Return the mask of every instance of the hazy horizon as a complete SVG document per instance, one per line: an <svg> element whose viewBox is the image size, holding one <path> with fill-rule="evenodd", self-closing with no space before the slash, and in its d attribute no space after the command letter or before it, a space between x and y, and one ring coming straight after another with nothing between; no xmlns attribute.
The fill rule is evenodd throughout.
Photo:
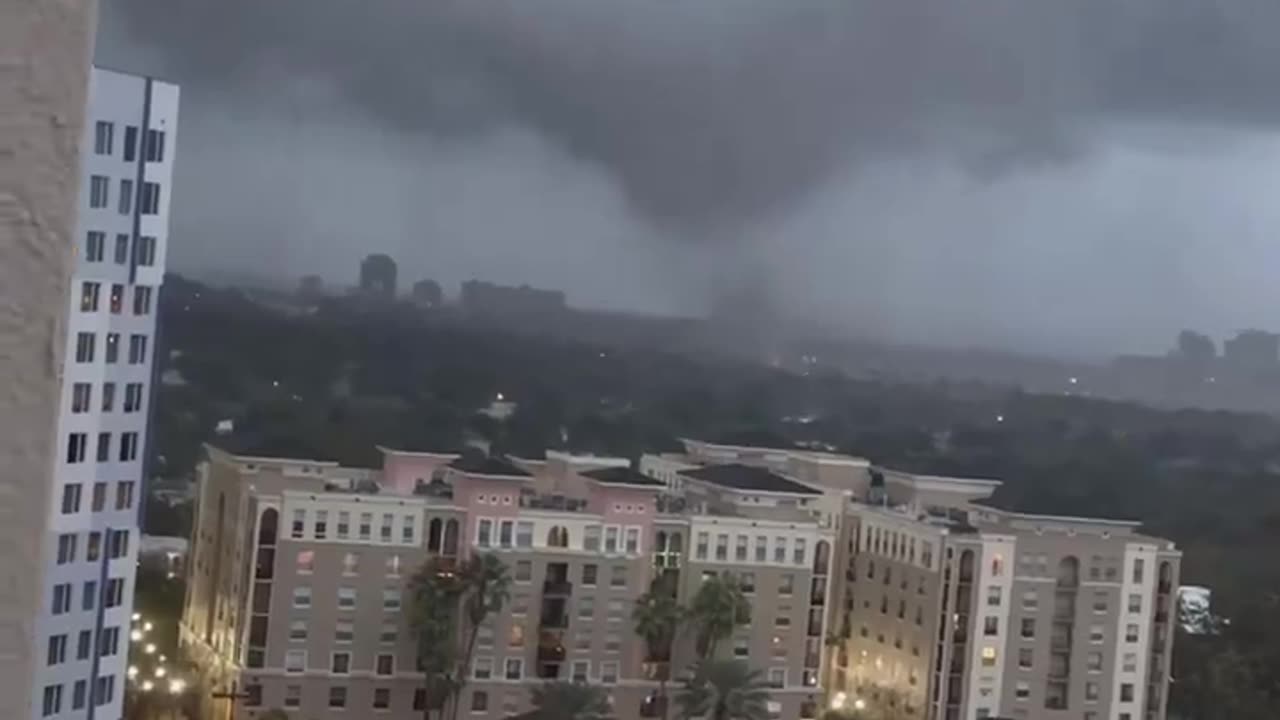
<svg viewBox="0 0 1280 720"><path fill-rule="evenodd" d="M470 277L564 289L577 304L696 315L748 285L765 301L842 333L891 341L1081 355L1163 351L1186 326L1222 338L1240 327L1277 328L1272 311L1280 297L1267 269L1280 266L1280 208L1268 191L1280 181L1280 101L1269 86L1280 59L1280 5L1253 0L1225 5L1207 0L1087 0L1070 4L824 1L605 4L580 0L414 2L119 0L102 6L98 62L173 79L184 87L170 260L176 271L318 273L331 282L353 278L360 257L382 251L397 258L405 284L429 276L449 288Z"/></svg>

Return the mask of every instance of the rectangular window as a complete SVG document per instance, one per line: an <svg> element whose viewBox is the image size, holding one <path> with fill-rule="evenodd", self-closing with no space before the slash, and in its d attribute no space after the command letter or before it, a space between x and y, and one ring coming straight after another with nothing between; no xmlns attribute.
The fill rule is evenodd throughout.
<svg viewBox="0 0 1280 720"><path fill-rule="evenodd" d="M698 532L697 541L695 552L696 559L703 560L707 559L708 553L709 534L705 532Z"/></svg>
<svg viewBox="0 0 1280 720"><path fill-rule="evenodd" d="M1108 609L1108 601L1106 591L1095 591L1093 597L1092 606L1094 613L1106 613Z"/></svg>
<svg viewBox="0 0 1280 720"><path fill-rule="evenodd" d="M293 589L293 607L300 609L307 609L311 607L312 594L310 586L300 586Z"/></svg>
<svg viewBox="0 0 1280 720"><path fill-rule="evenodd" d="M120 334L115 332L109 332L106 336L105 362L109 364L113 364L118 363L120 346Z"/></svg>
<svg viewBox="0 0 1280 720"><path fill-rule="evenodd" d="M123 409L124 413L131 413L140 412L143 398L143 383L127 383L126 385Z"/></svg>
<svg viewBox="0 0 1280 720"><path fill-rule="evenodd" d="M145 154L145 158L146 162L164 162L165 132L161 130L149 129L147 132Z"/></svg>
<svg viewBox="0 0 1280 720"><path fill-rule="evenodd" d="M132 203L134 191L133 181L129 179L121 179L117 202L119 215L129 215L132 210Z"/></svg>
<svg viewBox="0 0 1280 720"><path fill-rule="evenodd" d="M130 336L129 357L129 364L142 364L146 361L147 347L147 336L142 334L133 334Z"/></svg>
<svg viewBox="0 0 1280 720"><path fill-rule="evenodd" d="M293 514L291 528L291 537L295 539L300 539L304 537L305 529L306 512L305 509L294 509Z"/></svg>
<svg viewBox="0 0 1280 720"><path fill-rule="evenodd" d="M493 672L493 657L476 657L473 663L473 678L477 680L488 680L492 678Z"/></svg>
<svg viewBox="0 0 1280 720"><path fill-rule="evenodd" d="M348 620L335 622L334 642L338 644L350 644L354 639L354 624Z"/></svg>
<svg viewBox="0 0 1280 720"><path fill-rule="evenodd" d="M625 549L627 554L637 554L639 551L639 540L640 532L639 528L631 527L626 529L625 540Z"/></svg>
<svg viewBox="0 0 1280 720"><path fill-rule="evenodd" d="M90 363L94 361L95 347L95 334L88 332L80 332L77 334L76 351L76 362L81 363Z"/></svg>
<svg viewBox="0 0 1280 720"><path fill-rule="evenodd" d="M981 658L982 666L987 667L993 667L996 665L997 651L995 647L990 646L982 647Z"/></svg>
<svg viewBox="0 0 1280 720"><path fill-rule="evenodd" d="M92 649L92 632L89 630L81 630L78 636L77 647L77 660L84 660L89 659Z"/></svg>
<svg viewBox="0 0 1280 720"><path fill-rule="evenodd" d="M1122 683L1120 690L1120 702L1133 702L1135 694L1134 691L1134 685L1131 683Z"/></svg>
<svg viewBox="0 0 1280 720"><path fill-rule="evenodd" d="M626 607L622 600L609 600L607 608L607 620L610 622L620 622L624 619Z"/></svg>
<svg viewBox="0 0 1280 720"><path fill-rule="evenodd" d="M601 536L601 527L597 525L589 525L584 528L583 541L583 550L590 552L597 552L600 550Z"/></svg>
<svg viewBox="0 0 1280 720"><path fill-rule="evenodd" d="M571 665L570 681L576 683L584 683L588 682L590 669L590 662L587 660L574 660Z"/></svg>
<svg viewBox="0 0 1280 720"><path fill-rule="evenodd" d="M1015 697L1019 699L1027 699L1030 694L1030 684L1024 681L1016 682L1015 689Z"/></svg>
<svg viewBox="0 0 1280 720"><path fill-rule="evenodd" d="M399 588L385 588L383 592L383 607L384 611L399 611L401 608L401 592Z"/></svg>
<svg viewBox="0 0 1280 720"><path fill-rule="evenodd" d="M584 587L595 587L597 583L598 567L596 564L584 564L582 571L582 578L581 582Z"/></svg>
<svg viewBox="0 0 1280 720"><path fill-rule="evenodd" d="M97 438L97 447L96 460L101 463L110 461L111 433L107 432L100 432Z"/></svg>
<svg viewBox="0 0 1280 720"><path fill-rule="evenodd" d="M1018 667L1022 669L1029 669L1033 667L1033 648L1020 648L1018 651Z"/></svg>
<svg viewBox="0 0 1280 720"><path fill-rule="evenodd" d="M489 547L492 545L493 525L493 520L481 518L477 524L477 545L481 547Z"/></svg>
<svg viewBox="0 0 1280 720"><path fill-rule="evenodd" d="M100 557L102 542L102 533L98 531L91 531L88 536L87 551L87 560L91 562L98 560Z"/></svg>
<svg viewBox="0 0 1280 720"><path fill-rule="evenodd" d="M1138 642L1139 638L1139 625L1134 623L1126 624L1126 631L1125 638L1126 642L1132 642L1130 643Z"/></svg>
<svg viewBox="0 0 1280 720"><path fill-rule="evenodd" d="M386 575L389 577L397 577L400 575L401 565L401 560L399 555L392 555L386 559Z"/></svg>
<svg viewBox="0 0 1280 720"><path fill-rule="evenodd" d="M58 535L57 550L57 564L61 565L70 563L75 561L77 545L77 535L73 533L66 533Z"/></svg>
<svg viewBox="0 0 1280 720"><path fill-rule="evenodd" d="M99 639L99 653L101 657L108 657L116 655L119 650L119 627L104 628Z"/></svg>
<svg viewBox="0 0 1280 720"><path fill-rule="evenodd" d="M71 606L72 586L68 583L60 583L53 586L53 593L51 611L52 615L59 615L64 614L70 611Z"/></svg>
<svg viewBox="0 0 1280 720"><path fill-rule="evenodd" d="M375 665L375 674L382 676L389 676L394 674L394 655L387 653L381 653L376 656Z"/></svg>
<svg viewBox="0 0 1280 720"><path fill-rule="evenodd" d="M301 685L286 685L283 705L287 708L296 708L301 706Z"/></svg>
<svg viewBox="0 0 1280 720"><path fill-rule="evenodd" d="M73 514L79 512L81 503L81 492L82 486L78 483L67 483L63 489L61 507L62 514Z"/></svg>
<svg viewBox="0 0 1280 720"><path fill-rule="evenodd" d="M60 713L62 709L62 684L44 686L43 690L42 707L42 716L49 717Z"/></svg>
<svg viewBox="0 0 1280 720"><path fill-rule="evenodd" d="M987 594L987 605L993 607L997 607L1001 604L1002 594L1002 588L999 586L989 586Z"/></svg>
<svg viewBox="0 0 1280 720"><path fill-rule="evenodd" d="M355 553L345 553L343 557L343 563L342 567L343 575L348 576L356 575L358 571L359 556Z"/></svg>
<svg viewBox="0 0 1280 720"><path fill-rule="evenodd" d="M128 553L130 530L115 530L108 533L108 549L109 557L114 559L126 557Z"/></svg>
<svg viewBox="0 0 1280 720"><path fill-rule="evenodd" d="M472 713L485 713L488 709L488 694L484 691L477 690L472 693L471 700L470 709Z"/></svg>
<svg viewBox="0 0 1280 720"><path fill-rule="evenodd" d="M1102 625L1090 625L1089 638L1090 642L1096 644L1104 642L1105 638L1105 632Z"/></svg>
<svg viewBox="0 0 1280 720"><path fill-rule="evenodd" d="M1085 683L1085 688L1084 697L1087 702L1096 702L1099 697L1099 688L1098 683L1090 681Z"/></svg>
<svg viewBox="0 0 1280 720"><path fill-rule="evenodd" d="M94 148L94 152L98 155L111 155L113 150L113 146L114 124L108 121L95 121Z"/></svg>
<svg viewBox="0 0 1280 720"><path fill-rule="evenodd" d="M1134 584L1142 584L1144 577L1144 560L1141 558L1135 558L1132 571L1132 580Z"/></svg>
<svg viewBox="0 0 1280 720"><path fill-rule="evenodd" d="M415 540L415 518L411 515L407 515L403 517L402 530L402 544L412 544Z"/></svg>
<svg viewBox="0 0 1280 720"><path fill-rule="evenodd" d="M107 208L109 201L109 177L98 175L92 175L90 179L90 197L89 202L91 208Z"/></svg>
<svg viewBox="0 0 1280 720"><path fill-rule="evenodd" d="M313 531L314 538L318 540L324 540L327 536L327 528L328 510L317 510L315 516Z"/></svg>
<svg viewBox="0 0 1280 720"><path fill-rule="evenodd" d="M526 560L516 561L513 577L515 582L526 583L531 581L532 577L532 565L531 561Z"/></svg>
<svg viewBox="0 0 1280 720"><path fill-rule="evenodd" d="M1020 636L1025 639L1030 639L1035 637L1035 627L1036 623L1034 618L1021 618Z"/></svg>
<svg viewBox="0 0 1280 720"><path fill-rule="evenodd" d="M285 671L291 673L301 673L306 669L307 659L307 651L304 649L291 649L286 651L285 655L284 664Z"/></svg>
<svg viewBox="0 0 1280 720"><path fill-rule="evenodd" d="M94 482L91 498L91 510L94 512L100 512L104 510L106 506L107 486L107 482Z"/></svg>
<svg viewBox="0 0 1280 720"><path fill-rule="evenodd" d="M1125 672L1136 672L1137 668L1137 653L1124 653L1122 663L1122 670Z"/></svg>
<svg viewBox="0 0 1280 720"><path fill-rule="evenodd" d="M142 267L150 267L155 265L156 260L157 242L154 236L141 235L138 239L136 253L137 264Z"/></svg>
<svg viewBox="0 0 1280 720"><path fill-rule="evenodd" d="M1101 672L1103 668L1103 657L1101 652L1089 652L1086 656L1086 667L1089 672Z"/></svg>
<svg viewBox="0 0 1280 720"><path fill-rule="evenodd" d="M600 674L599 679L602 684L610 685L618 683L620 663L616 661L606 661L600 663Z"/></svg>
<svg viewBox="0 0 1280 720"><path fill-rule="evenodd" d="M338 709L346 708L347 702L347 688L344 686L332 686L329 688L328 707Z"/></svg>
<svg viewBox="0 0 1280 720"><path fill-rule="evenodd" d="M87 700L87 682L84 680L78 680L73 684L72 701L71 706L72 710L79 710L85 707Z"/></svg>
<svg viewBox="0 0 1280 720"><path fill-rule="evenodd" d="M1142 606L1142 596L1136 593L1128 595L1128 611L1131 613L1140 613Z"/></svg>
<svg viewBox="0 0 1280 720"><path fill-rule="evenodd" d="M605 527L604 552L609 553L616 553L618 550L619 536L619 528L615 526Z"/></svg>
<svg viewBox="0 0 1280 720"><path fill-rule="evenodd" d="M148 286L140 286L134 287L133 304L133 314L137 316L142 316L150 314L152 306L152 288Z"/></svg>
<svg viewBox="0 0 1280 720"><path fill-rule="evenodd" d="M516 543L517 547L525 548L532 547L533 542L534 524L530 521L518 521L516 528Z"/></svg>
<svg viewBox="0 0 1280 720"><path fill-rule="evenodd" d="M92 386L90 383L78 382L73 384L72 389L72 393L71 412L76 414L88 412L91 405L91 394Z"/></svg>
<svg viewBox="0 0 1280 720"><path fill-rule="evenodd" d="M624 565L616 565L611 567L611 571L610 586L614 588L624 588L627 584L627 567Z"/></svg>
<svg viewBox="0 0 1280 720"><path fill-rule="evenodd" d="M594 597L588 596L579 599L577 605L577 614L580 620L589 620L593 618L594 614Z"/></svg>
<svg viewBox="0 0 1280 720"><path fill-rule="evenodd" d="M334 674L349 674L350 670L350 663L351 655L347 652L333 652L331 658L331 665L330 672Z"/></svg>
<svg viewBox="0 0 1280 720"><path fill-rule="evenodd" d="M379 710L385 710L390 708L390 702L391 692L389 688L374 688L373 704L373 708Z"/></svg>
<svg viewBox="0 0 1280 720"><path fill-rule="evenodd" d="M67 635L63 634L56 634L49 637L48 642L46 664L51 666L60 664L65 661L66 657L67 643Z"/></svg>
<svg viewBox="0 0 1280 720"><path fill-rule="evenodd" d="M346 539L349 537L350 515L349 511L339 511L337 516L336 531L336 537L339 539Z"/></svg>
<svg viewBox="0 0 1280 720"><path fill-rule="evenodd" d="M398 626L393 622L383 622L380 629L379 640L380 644L395 644L398 639Z"/></svg>
<svg viewBox="0 0 1280 720"><path fill-rule="evenodd" d="M101 231L88 231L86 241L86 250L85 257L87 262L102 262L105 256L105 233Z"/></svg>
<svg viewBox="0 0 1280 720"><path fill-rule="evenodd" d="M118 458L120 462L129 462L137 459L138 447L138 433L134 432L126 432L121 434Z"/></svg>
<svg viewBox="0 0 1280 720"><path fill-rule="evenodd" d="M134 162L137 157L138 135L138 127L130 125L125 130L123 155L126 162Z"/></svg>
<svg viewBox="0 0 1280 720"><path fill-rule="evenodd" d="M984 636L994 636L998 635L998 618L994 616L989 616L984 618Z"/></svg>
<svg viewBox="0 0 1280 720"><path fill-rule="evenodd" d="M369 540L371 537L371 533L372 513L361 513L360 517L359 532L359 539L364 540Z"/></svg>
<svg viewBox="0 0 1280 720"><path fill-rule="evenodd" d="M353 610L356 606L356 589L353 587L340 587L338 590L338 596L337 607L342 610Z"/></svg>
<svg viewBox="0 0 1280 720"><path fill-rule="evenodd" d="M778 535L775 539L774 561L777 563L786 563L787 543L787 538Z"/></svg>
<svg viewBox="0 0 1280 720"><path fill-rule="evenodd" d="M806 561L806 541L802 538L798 538L794 540L793 560L794 564L800 565L804 565Z"/></svg>
<svg viewBox="0 0 1280 720"><path fill-rule="evenodd" d="M755 561L759 563L763 563L767 561L767 536L756 536L754 548L755 552Z"/></svg>
<svg viewBox="0 0 1280 720"><path fill-rule="evenodd" d="M523 658L506 658L504 665L504 677L508 680L521 680L523 677Z"/></svg>
<svg viewBox="0 0 1280 720"><path fill-rule="evenodd" d="M115 677L110 675L97 678L94 690L95 704L99 706L108 704L112 702L114 698Z"/></svg>
<svg viewBox="0 0 1280 720"><path fill-rule="evenodd" d="M145 215L154 215L158 214L161 189L159 183L149 182L144 182L142 186L142 192L139 207L140 214Z"/></svg>
<svg viewBox="0 0 1280 720"><path fill-rule="evenodd" d="M787 672L786 668L769 668L767 676L767 684L773 688L784 688L786 684L786 678Z"/></svg>
<svg viewBox="0 0 1280 720"><path fill-rule="evenodd" d="M109 307L111 314L121 314L123 310L123 306L124 286L120 284L112 284L109 299Z"/></svg>
<svg viewBox="0 0 1280 720"><path fill-rule="evenodd" d="M129 245L130 235L123 233L118 233L115 238L113 257L114 263L118 265L127 265L129 262Z"/></svg>
<svg viewBox="0 0 1280 720"><path fill-rule="evenodd" d="M96 312L99 308L101 284L97 282L84 281L81 286L80 308L82 312Z"/></svg>
<svg viewBox="0 0 1280 720"><path fill-rule="evenodd" d="M308 638L308 622L304 620L296 620L290 622L289 631L289 640L293 642L305 642Z"/></svg>
<svg viewBox="0 0 1280 720"><path fill-rule="evenodd" d="M728 534L721 533L716 535L715 560L720 561L726 561L728 558L728 550L729 538Z"/></svg>

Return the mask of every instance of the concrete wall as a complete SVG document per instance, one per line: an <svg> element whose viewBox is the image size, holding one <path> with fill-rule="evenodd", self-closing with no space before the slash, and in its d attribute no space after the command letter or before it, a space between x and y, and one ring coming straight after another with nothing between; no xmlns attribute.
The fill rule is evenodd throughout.
<svg viewBox="0 0 1280 720"><path fill-rule="evenodd" d="M79 144L82 136L97 3L92 0L45 0L0 3L0 289L0 456L5 469L0 478L0 657L0 717L27 717L31 703L34 654L31 645L41 584L30 580L39 576L56 445L54 431L59 393L68 278L71 270L79 173Z"/></svg>

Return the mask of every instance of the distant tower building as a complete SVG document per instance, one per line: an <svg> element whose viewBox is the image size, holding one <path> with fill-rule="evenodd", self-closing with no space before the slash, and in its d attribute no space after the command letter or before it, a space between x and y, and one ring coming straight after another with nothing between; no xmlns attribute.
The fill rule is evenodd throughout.
<svg viewBox="0 0 1280 720"><path fill-rule="evenodd" d="M298 293L301 298L305 300L315 300L320 298L323 294L323 282L321 277L317 275L306 275L301 280Z"/></svg>
<svg viewBox="0 0 1280 720"><path fill-rule="evenodd" d="M412 298L414 303L422 307L435 307L440 305L442 301L442 290L439 284L433 280L429 279L423 279L414 284L412 290Z"/></svg>
<svg viewBox="0 0 1280 720"><path fill-rule="evenodd" d="M1280 367L1280 335L1260 330L1242 330L1235 337L1223 343L1224 361L1227 366L1237 371L1248 372L1270 371Z"/></svg>
<svg viewBox="0 0 1280 720"><path fill-rule="evenodd" d="M362 293L392 299L396 296L397 268L395 261L389 256L385 254L370 254L362 261L360 271L360 289Z"/></svg>
<svg viewBox="0 0 1280 720"><path fill-rule="evenodd" d="M1207 366L1215 360L1217 353L1216 347L1212 339L1205 335L1191 330L1183 330L1178 337L1177 354L1186 360L1200 366Z"/></svg>

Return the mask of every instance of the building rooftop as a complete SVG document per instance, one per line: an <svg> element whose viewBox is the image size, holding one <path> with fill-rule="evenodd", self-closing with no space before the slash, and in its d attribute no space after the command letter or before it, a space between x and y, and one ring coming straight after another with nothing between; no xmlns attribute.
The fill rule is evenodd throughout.
<svg viewBox="0 0 1280 720"><path fill-rule="evenodd" d="M293 462L317 462L332 463L337 460L333 453L302 437L286 433L247 433L219 438L209 446L238 457L264 459L272 459Z"/></svg>
<svg viewBox="0 0 1280 720"><path fill-rule="evenodd" d="M533 477L530 473L506 460L501 458L468 454L460 457L450 463L448 467L468 474L507 477Z"/></svg>
<svg viewBox="0 0 1280 720"><path fill-rule="evenodd" d="M820 495L820 491L763 468L739 464L727 464L725 465L714 465L679 471L681 475L697 480L739 491L780 493L810 495Z"/></svg>
<svg viewBox="0 0 1280 720"><path fill-rule="evenodd" d="M628 466L629 467L609 467L586 471L579 474L605 484L660 488L665 487L664 483L642 474Z"/></svg>
<svg viewBox="0 0 1280 720"><path fill-rule="evenodd" d="M991 497L970 501L974 508L994 510L1006 515L1010 519L1029 519L1067 523L1098 525L1112 525L1126 527L1136 527L1141 525L1141 521L1128 518L1105 518L1074 514L1070 503L1040 503L1030 502L1024 498L1015 498L1005 494L998 493Z"/></svg>

